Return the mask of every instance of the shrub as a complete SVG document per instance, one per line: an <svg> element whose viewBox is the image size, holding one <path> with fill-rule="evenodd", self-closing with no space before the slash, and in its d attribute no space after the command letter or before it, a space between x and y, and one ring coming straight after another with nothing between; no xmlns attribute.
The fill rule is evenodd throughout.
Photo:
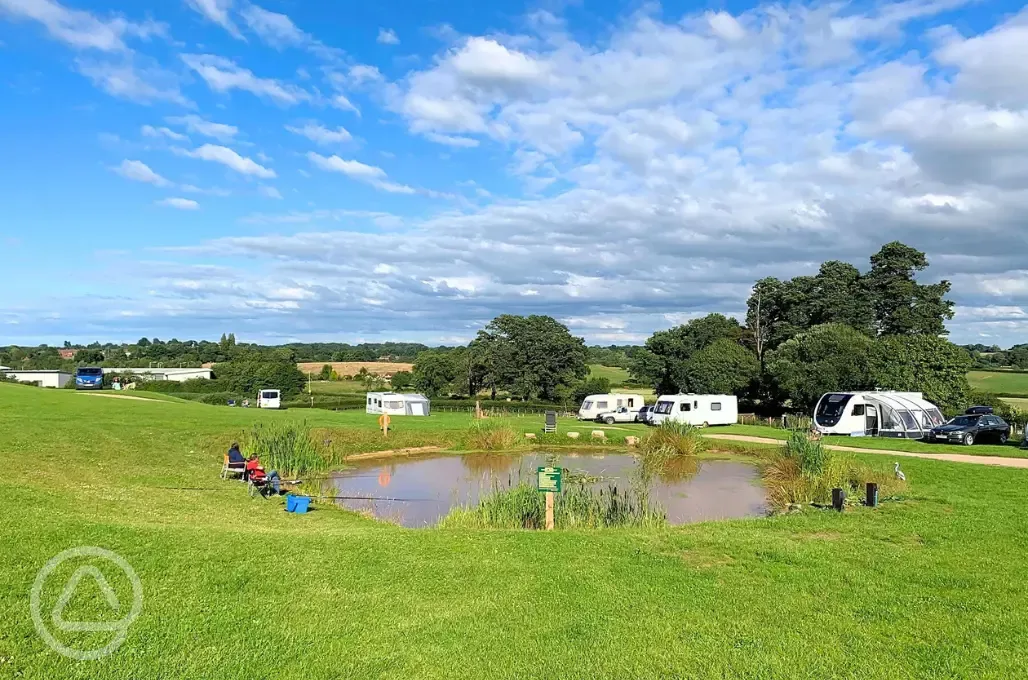
<svg viewBox="0 0 1028 680"><path fill-rule="evenodd" d="M481 420L473 423L464 434L462 438L462 447L468 450L489 451L499 451L511 449L517 445L519 437L518 431L510 424L503 421L491 420Z"/></svg>

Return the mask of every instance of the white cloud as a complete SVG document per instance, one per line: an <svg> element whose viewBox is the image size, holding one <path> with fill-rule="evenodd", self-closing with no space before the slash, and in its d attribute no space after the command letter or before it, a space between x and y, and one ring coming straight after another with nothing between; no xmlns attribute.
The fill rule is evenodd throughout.
<svg viewBox="0 0 1028 680"><path fill-rule="evenodd" d="M233 5L233 0L186 0L187 4L195 11L202 15L210 21L222 27L232 35L238 38L242 38L240 31L231 19L229 13Z"/></svg>
<svg viewBox="0 0 1028 680"><path fill-rule="evenodd" d="M381 28L378 33L377 42L381 44L394 45L399 44L400 41L395 31L391 29Z"/></svg>
<svg viewBox="0 0 1028 680"><path fill-rule="evenodd" d="M95 86L113 96L144 104L164 101L187 107L194 105L181 93L177 75L157 66L137 67L131 57L117 62L96 61L89 59L77 59L76 64L79 72L91 80Z"/></svg>
<svg viewBox="0 0 1028 680"><path fill-rule="evenodd" d="M174 198L167 198L156 202L157 205L165 207L169 207L181 210L197 210L200 206L196 201L189 199L172 197Z"/></svg>
<svg viewBox="0 0 1028 680"><path fill-rule="evenodd" d="M297 27L287 15L277 13L266 10L250 3L240 12L247 26L267 43L277 48L288 46L301 45L310 40L309 36Z"/></svg>
<svg viewBox="0 0 1028 680"><path fill-rule="evenodd" d="M265 185L260 185L257 190L264 196L268 198L274 199L281 200L283 197L277 188L271 186Z"/></svg>
<svg viewBox="0 0 1028 680"><path fill-rule="evenodd" d="M319 123L308 123L301 127L289 126L285 126L286 130L295 134L303 136L318 144L329 146L344 143L352 140L352 136L347 130L340 126L334 130L326 128Z"/></svg>
<svg viewBox="0 0 1028 680"><path fill-rule="evenodd" d="M155 172L143 162L136 160L129 160L125 159L119 166L113 168L116 173L127 179L134 181L152 184L161 187L165 187L171 184L168 180Z"/></svg>
<svg viewBox="0 0 1028 680"><path fill-rule="evenodd" d="M471 148L479 146L479 141L473 138L461 136L445 135L434 133L426 133L425 137L431 141L444 145L456 147Z"/></svg>
<svg viewBox="0 0 1028 680"><path fill-rule="evenodd" d="M227 92L236 89L247 91L259 97L270 99L285 105L293 105L311 98L310 94L301 88L288 83L284 83L273 79L261 78L231 61L219 56L207 54L184 54L180 56L185 64L203 78L211 89L220 92Z"/></svg>
<svg viewBox="0 0 1028 680"><path fill-rule="evenodd" d="M346 110L354 112L359 116L362 115L360 111L345 95L337 94L330 99L332 106L341 110Z"/></svg>
<svg viewBox="0 0 1028 680"><path fill-rule="evenodd" d="M742 40L747 36L746 31L736 18L726 12L720 11L718 12L708 12L706 16L708 22L713 33L724 40L733 41L738 41Z"/></svg>
<svg viewBox="0 0 1028 680"><path fill-rule="evenodd" d="M353 160L345 160L336 155L326 157L310 151L306 156L315 166L323 170L342 173L350 177L363 180L385 178L387 174L381 168L369 165Z"/></svg>
<svg viewBox="0 0 1028 680"><path fill-rule="evenodd" d="M124 51L128 49L124 41L126 37L148 39L153 36L167 36L167 26L153 21L138 23L119 17L102 19L87 11L70 9L54 0L0 0L0 16L6 15L19 20L32 20L43 24L52 37L76 48L83 49L93 49L107 52Z"/></svg>
<svg viewBox="0 0 1028 680"><path fill-rule="evenodd" d="M258 177L264 179L271 179L277 177L276 173L272 170L260 165L251 159L241 156L233 150L227 147L210 144L206 144L192 151L186 150L178 150L179 154L189 157L219 163L241 174Z"/></svg>
<svg viewBox="0 0 1028 680"><path fill-rule="evenodd" d="M208 121L194 114L190 114L184 116L170 117L165 120L171 124L183 126L189 131L193 133L224 141L230 140L238 134L239 130L236 126Z"/></svg>
<svg viewBox="0 0 1028 680"><path fill-rule="evenodd" d="M166 138L178 141L186 141L189 139L184 135L176 132L166 127L156 127L149 125L143 125L141 128L141 135L152 138Z"/></svg>

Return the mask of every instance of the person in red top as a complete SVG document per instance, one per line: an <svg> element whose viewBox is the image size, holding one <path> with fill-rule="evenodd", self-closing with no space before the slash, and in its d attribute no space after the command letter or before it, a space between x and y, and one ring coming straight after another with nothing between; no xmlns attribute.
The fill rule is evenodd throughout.
<svg viewBox="0 0 1028 680"><path fill-rule="evenodd" d="M255 481L263 481L265 476L265 472L257 457L253 456L246 461L243 477L244 481L254 480Z"/></svg>

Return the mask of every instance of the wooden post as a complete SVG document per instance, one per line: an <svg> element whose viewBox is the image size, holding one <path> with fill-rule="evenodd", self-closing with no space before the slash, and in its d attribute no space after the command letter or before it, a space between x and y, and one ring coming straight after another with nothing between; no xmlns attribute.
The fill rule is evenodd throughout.
<svg viewBox="0 0 1028 680"><path fill-rule="evenodd" d="M554 492L545 492L546 512L546 530L554 530Z"/></svg>

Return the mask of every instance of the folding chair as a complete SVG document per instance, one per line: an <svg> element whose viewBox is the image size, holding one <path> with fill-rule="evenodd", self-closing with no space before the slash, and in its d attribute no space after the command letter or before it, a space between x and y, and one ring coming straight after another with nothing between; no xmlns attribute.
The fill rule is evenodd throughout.
<svg viewBox="0 0 1028 680"><path fill-rule="evenodd" d="M556 411L551 410L545 412L545 420L544 433L555 433L557 430L557 415Z"/></svg>

